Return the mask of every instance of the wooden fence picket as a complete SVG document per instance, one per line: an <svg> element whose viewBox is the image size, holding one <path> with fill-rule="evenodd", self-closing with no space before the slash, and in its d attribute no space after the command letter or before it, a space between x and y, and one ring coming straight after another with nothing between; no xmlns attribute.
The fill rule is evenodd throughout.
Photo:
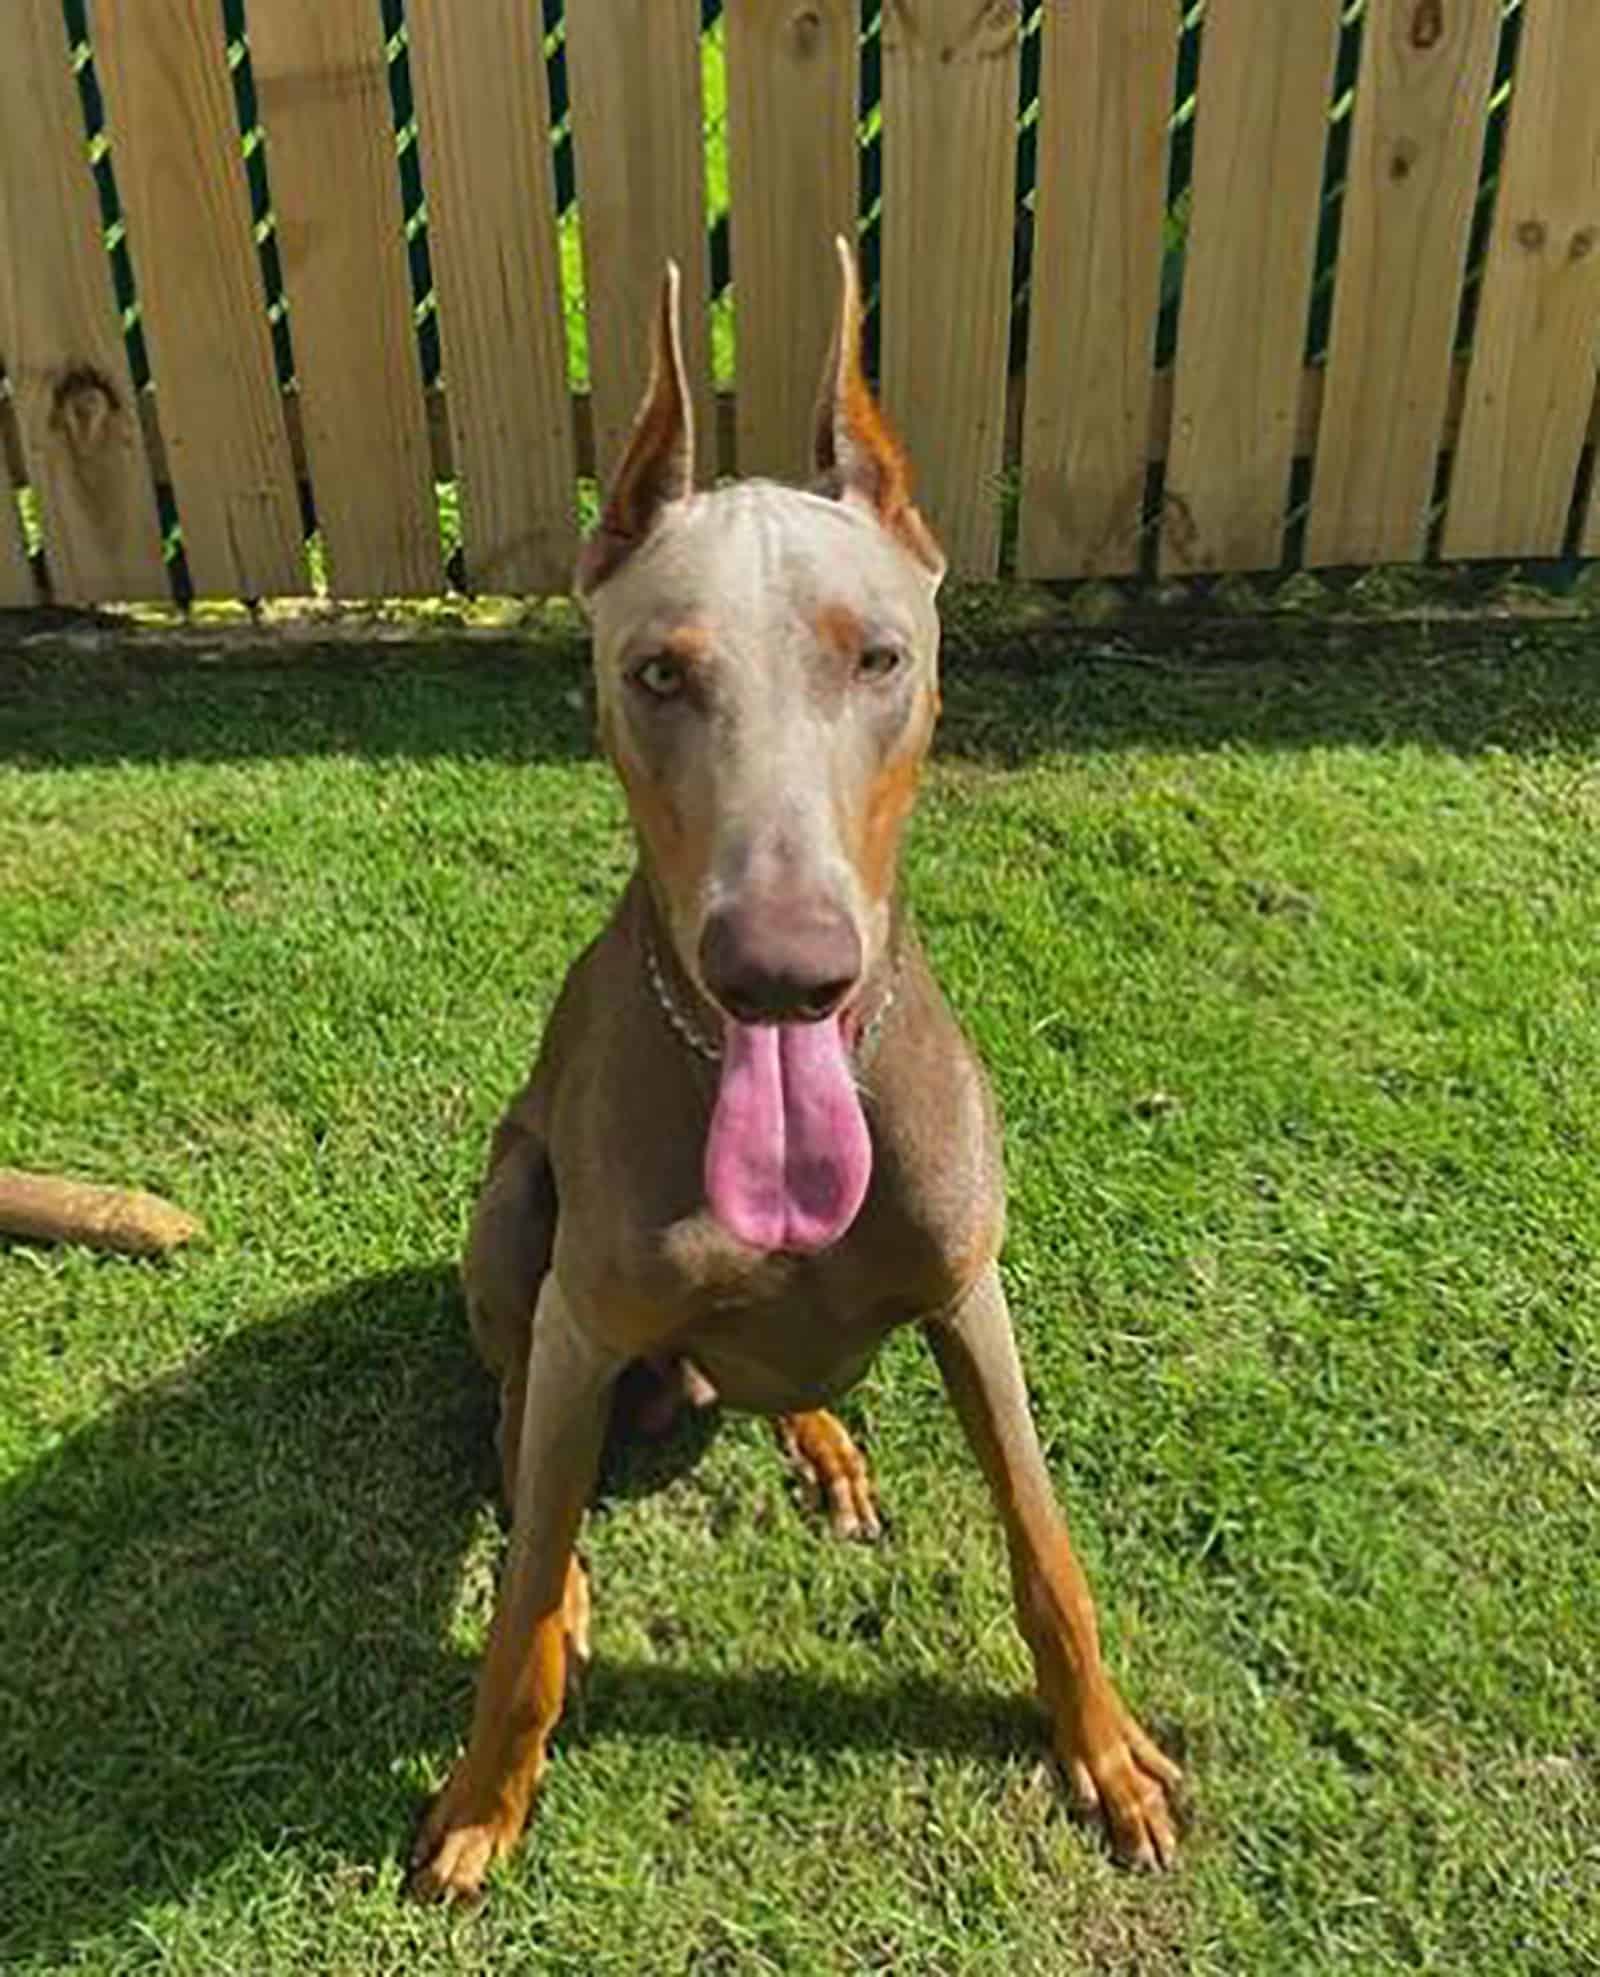
<svg viewBox="0 0 1600 1977"><path fill-rule="evenodd" d="M882 389L889 415L905 437L916 469L918 499L956 571L979 578L994 575L998 565L1012 266L1020 10L1011 0L919 0L885 7L882 26L883 110Z"/></svg>
<svg viewBox="0 0 1600 1977"><path fill-rule="evenodd" d="M213 0L141 0L136 10L112 0L93 0L90 28L154 381L166 464L174 488L190 579L198 596L251 598L301 592L307 588L300 517L281 398L276 378L221 18Z"/></svg>
<svg viewBox="0 0 1600 1977"><path fill-rule="evenodd" d="M1125 573L1136 569L1146 477L1178 22L1171 0L1079 0L1072 7L1045 9L1026 391L1022 436L1019 574L1047 578Z"/></svg>
<svg viewBox="0 0 1600 1977"><path fill-rule="evenodd" d="M1372 0L1365 25L1306 546L1308 565L1409 562L1423 556L1450 379L1451 356L1502 8L1501 0L1463 0L1420 23L1415 0Z"/></svg>
<svg viewBox="0 0 1600 1977"><path fill-rule="evenodd" d="M1204 19L1198 92L1192 200L1175 363L1173 421L1163 500L1160 564L1165 572L1245 570L1276 566L1282 550L1341 0L1210 0Z"/></svg>
<svg viewBox="0 0 1600 1977"><path fill-rule="evenodd" d="M810 475L812 409L831 333L837 282L832 242L835 234L856 237L859 0L813 0L804 8L773 7L768 0L726 0L731 241L736 313L736 408L738 472L795 480Z"/></svg>
<svg viewBox="0 0 1600 1977"><path fill-rule="evenodd" d="M710 471L714 452L708 321L708 254L704 177L699 0L574 0L566 15L567 64L570 82L596 462L602 483L614 468L644 391L649 366L650 326L667 258L680 264L683 336L702 473Z"/></svg>
<svg viewBox="0 0 1600 1977"><path fill-rule="evenodd" d="M419 360L406 261L402 207L380 14L375 0L272 0L249 9L248 30L293 343L304 440L332 590L343 596L408 595L437 591L443 575Z"/></svg>
<svg viewBox="0 0 1600 1977"><path fill-rule="evenodd" d="M538 12L523 0L479 0L468 10L456 0L410 0L407 10L453 455L460 484L465 567L469 586L494 593L566 588L576 552L574 438L557 245L549 115Z"/></svg>
<svg viewBox="0 0 1600 1977"><path fill-rule="evenodd" d="M1442 551L1448 559L1555 554L1563 548L1595 388L1597 335L1600 331L1600 8L1591 0L1543 0L1526 6L1492 234L1486 259L1462 424L1451 477Z"/></svg>
<svg viewBox="0 0 1600 1977"><path fill-rule="evenodd" d="M59 0L12 0L5 22L6 46L0 64L0 360L10 379L26 470L40 502L53 595L63 603L170 599L153 485L118 315Z"/></svg>

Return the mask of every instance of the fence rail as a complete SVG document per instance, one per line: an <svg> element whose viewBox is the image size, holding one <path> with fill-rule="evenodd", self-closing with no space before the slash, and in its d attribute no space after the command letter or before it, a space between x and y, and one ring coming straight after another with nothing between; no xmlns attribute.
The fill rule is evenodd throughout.
<svg viewBox="0 0 1600 1977"><path fill-rule="evenodd" d="M1595 0L716 0L44 0L40 0L9 0L0 44L0 606L333 592L345 596L557 590L642 382L646 304L668 253L683 265L692 386L719 470L803 475L810 399L828 332L833 232L858 236L870 294L869 362L917 463L923 503L961 572L1051 578L1600 553L1600 476L1593 472L1600 314L1600 7Z"/></svg>

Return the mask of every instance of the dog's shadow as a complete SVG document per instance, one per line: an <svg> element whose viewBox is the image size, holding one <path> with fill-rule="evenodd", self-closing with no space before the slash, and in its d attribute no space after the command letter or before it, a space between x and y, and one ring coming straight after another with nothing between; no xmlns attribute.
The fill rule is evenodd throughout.
<svg viewBox="0 0 1600 1977"><path fill-rule="evenodd" d="M9 1697L0 1729L0 1959L53 1955L191 1887L242 1846L293 1844L367 1874L401 1856L427 1780L395 1755L414 1752L442 1768L467 1722L475 1667L447 1639L468 1544L494 1499L493 1392L472 1355L452 1271L428 1268L355 1284L281 1318L252 1325L66 1440L0 1495L0 1552L12 1592L0 1610L0 1668ZM732 1678L606 1663L604 1646L570 1739L688 1733L709 1742L825 1741L866 1747L1012 1749L1030 1735L1024 1707L924 1685L851 1689L771 1674ZM709 1422L631 1459L613 1451L602 1489L619 1498L656 1488L699 1453Z"/></svg>

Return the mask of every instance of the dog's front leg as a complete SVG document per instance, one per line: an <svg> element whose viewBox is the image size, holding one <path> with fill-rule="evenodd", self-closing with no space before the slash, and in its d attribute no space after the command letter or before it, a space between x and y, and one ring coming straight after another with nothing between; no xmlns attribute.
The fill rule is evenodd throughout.
<svg viewBox="0 0 1600 1977"><path fill-rule="evenodd" d="M573 1550L582 1512L593 1485L606 1426L610 1391L623 1362L593 1345L576 1323L551 1273L543 1281L534 1317L510 1549L477 1693L468 1748L425 1817L412 1858L411 1892L426 1900L448 1900L477 1894L487 1868L517 1841L546 1763L547 1742L564 1703L569 1657L587 1615L587 1591Z"/></svg>
<svg viewBox="0 0 1600 1977"><path fill-rule="evenodd" d="M1055 1749L1083 1809L1102 1808L1118 1857L1141 1866L1169 1865L1177 1847L1167 1794L1181 1775L1137 1724L1116 1692L1101 1663L1093 1602L1054 1495L1033 1424L998 1269L992 1264L956 1308L925 1327L953 1404L984 1473L1004 1523L1020 1627L1033 1653L1040 1695L1051 1719Z"/></svg>

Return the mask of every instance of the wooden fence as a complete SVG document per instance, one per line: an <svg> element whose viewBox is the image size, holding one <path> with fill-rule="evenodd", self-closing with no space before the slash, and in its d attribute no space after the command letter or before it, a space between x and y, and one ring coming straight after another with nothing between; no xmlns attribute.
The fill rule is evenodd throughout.
<svg viewBox="0 0 1600 1977"><path fill-rule="evenodd" d="M696 408L722 471L804 474L808 409L832 310L831 234L858 236L871 290L870 361L916 461L924 504L960 572L1051 578L1600 553L1600 477L1591 474L1600 314L1600 0L620 0L79 0L5 0L0 65L0 605L204 598L538 591L564 587L592 477L613 459L641 384L647 303L669 252L682 263Z"/></svg>

